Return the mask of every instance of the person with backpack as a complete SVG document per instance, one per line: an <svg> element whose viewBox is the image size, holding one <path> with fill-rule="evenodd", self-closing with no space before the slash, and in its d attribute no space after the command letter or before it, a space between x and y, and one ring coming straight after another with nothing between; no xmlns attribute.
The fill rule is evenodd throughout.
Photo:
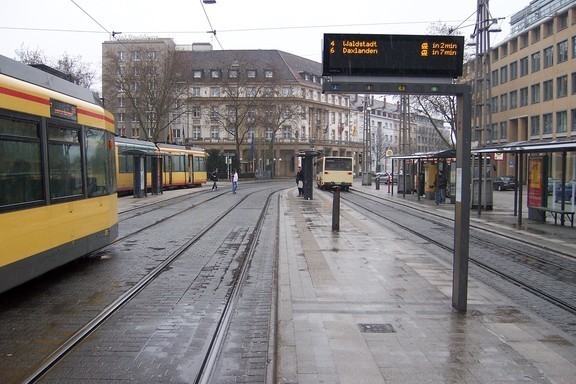
<svg viewBox="0 0 576 384"><path fill-rule="evenodd" d="M217 182L218 180L218 168L217 168L211 173L210 178L213 182L212 191L217 190L218 190Z"/></svg>

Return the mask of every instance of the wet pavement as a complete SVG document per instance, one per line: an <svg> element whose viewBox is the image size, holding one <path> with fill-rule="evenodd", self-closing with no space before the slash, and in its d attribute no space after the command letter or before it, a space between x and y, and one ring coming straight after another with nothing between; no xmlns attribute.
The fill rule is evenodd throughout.
<svg viewBox="0 0 576 384"><path fill-rule="evenodd" d="M265 383L467 383L574 383L576 375L576 338L547 322L530 309L531 304L512 299L471 276L468 286L468 311L462 314L452 307L452 266L430 252L430 245L405 238L379 227L359 213L342 203L339 232L332 231L332 197L314 189L314 200L298 199L296 187L281 193L279 219L279 247L277 271L277 296L275 320L276 350L268 353L275 362L269 365ZM514 193L494 191L492 211L471 211L471 224L530 243L576 255L576 229L570 227L531 221L525 216L520 226L514 212ZM363 186L357 182L354 189L402 204L417 205L448 217L454 217L454 204L435 205L433 200L388 192L387 187ZM119 202L120 210L147 202L142 199L126 199ZM147 197L148 201L163 199L175 195L198 191L170 191L164 195ZM237 382L238 378L228 375L225 382ZM251 376L257 382L263 382L262 376Z"/></svg>
<svg viewBox="0 0 576 384"><path fill-rule="evenodd" d="M452 267L432 253L429 244L413 241L381 228L344 204L341 205L340 231L332 231L332 200L330 195L314 192L314 200L299 199L295 188L283 193L280 206L278 289L278 349L276 370L278 383L503 383L522 382L545 383L574 383L576 375L576 339L538 316L533 311L471 277L468 286L468 312L461 313L452 308ZM501 234L554 249L575 253L576 228L530 221L525 216L520 226L513 210L513 192L494 192L493 210L480 213L471 212L471 225L480 225ZM419 204L442 215L454 216L454 206L450 204L435 205L433 201L411 195L393 195L385 188L355 184L353 188L402 204Z"/></svg>

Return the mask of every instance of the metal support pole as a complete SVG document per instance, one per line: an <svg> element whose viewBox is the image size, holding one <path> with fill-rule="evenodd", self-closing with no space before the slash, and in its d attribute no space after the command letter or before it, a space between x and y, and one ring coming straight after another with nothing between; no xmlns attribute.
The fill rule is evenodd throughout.
<svg viewBox="0 0 576 384"><path fill-rule="evenodd" d="M332 220L332 230L335 231L339 231L340 205L340 190L337 186L333 191L333 199Z"/></svg>
<svg viewBox="0 0 576 384"><path fill-rule="evenodd" d="M466 92L457 95L458 106L457 113L457 162L455 220L454 231L455 237L454 242L452 303L453 307L460 311L465 312L467 308L468 272L469 246L470 204L471 168L471 96L468 86Z"/></svg>

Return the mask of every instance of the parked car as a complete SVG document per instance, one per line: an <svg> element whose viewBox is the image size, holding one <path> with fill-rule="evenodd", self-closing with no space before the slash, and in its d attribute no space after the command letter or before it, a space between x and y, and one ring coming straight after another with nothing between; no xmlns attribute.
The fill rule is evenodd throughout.
<svg viewBox="0 0 576 384"><path fill-rule="evenodd" d="M379 172L375 174L376 179L377 178L379 178L381 183L388 184L389 177L389 173L387 172ZM394 173L392 182L395 183L397 183L398 179L398 177L396 173L395 175Z"/></svg>
<svg viewBox="0 0 576 384"><path fill-rule="evenodd" d="M572 182L567 182L565 185L564 197L564 201L569 202L574 197L576 197L576 189L574 188L573 188L575 181L570 181ZM555 194L555 202L561 202L562 198L562 190L560 186L557 186Z"/></svg>
<svg viewBox="0 0 576 384"><path fill-rule="evenodd" d="M514 176L499 176L495 178L494 178L492 183L493 185L493 189L501 191L506 190L511 190L515 189L516 185L516 180Z"/></svg>

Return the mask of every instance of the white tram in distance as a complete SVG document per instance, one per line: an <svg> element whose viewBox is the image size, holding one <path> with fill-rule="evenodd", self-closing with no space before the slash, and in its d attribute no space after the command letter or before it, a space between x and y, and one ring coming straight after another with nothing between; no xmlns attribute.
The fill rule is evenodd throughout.
<svg viewBox="0 0 576 384"><path fill-rule="evenodd" d="M316 160L316 181L317 187L323 190L329 190L337 187L347 192L353 183L353 157L342 157L324 156Z"/></svg>

